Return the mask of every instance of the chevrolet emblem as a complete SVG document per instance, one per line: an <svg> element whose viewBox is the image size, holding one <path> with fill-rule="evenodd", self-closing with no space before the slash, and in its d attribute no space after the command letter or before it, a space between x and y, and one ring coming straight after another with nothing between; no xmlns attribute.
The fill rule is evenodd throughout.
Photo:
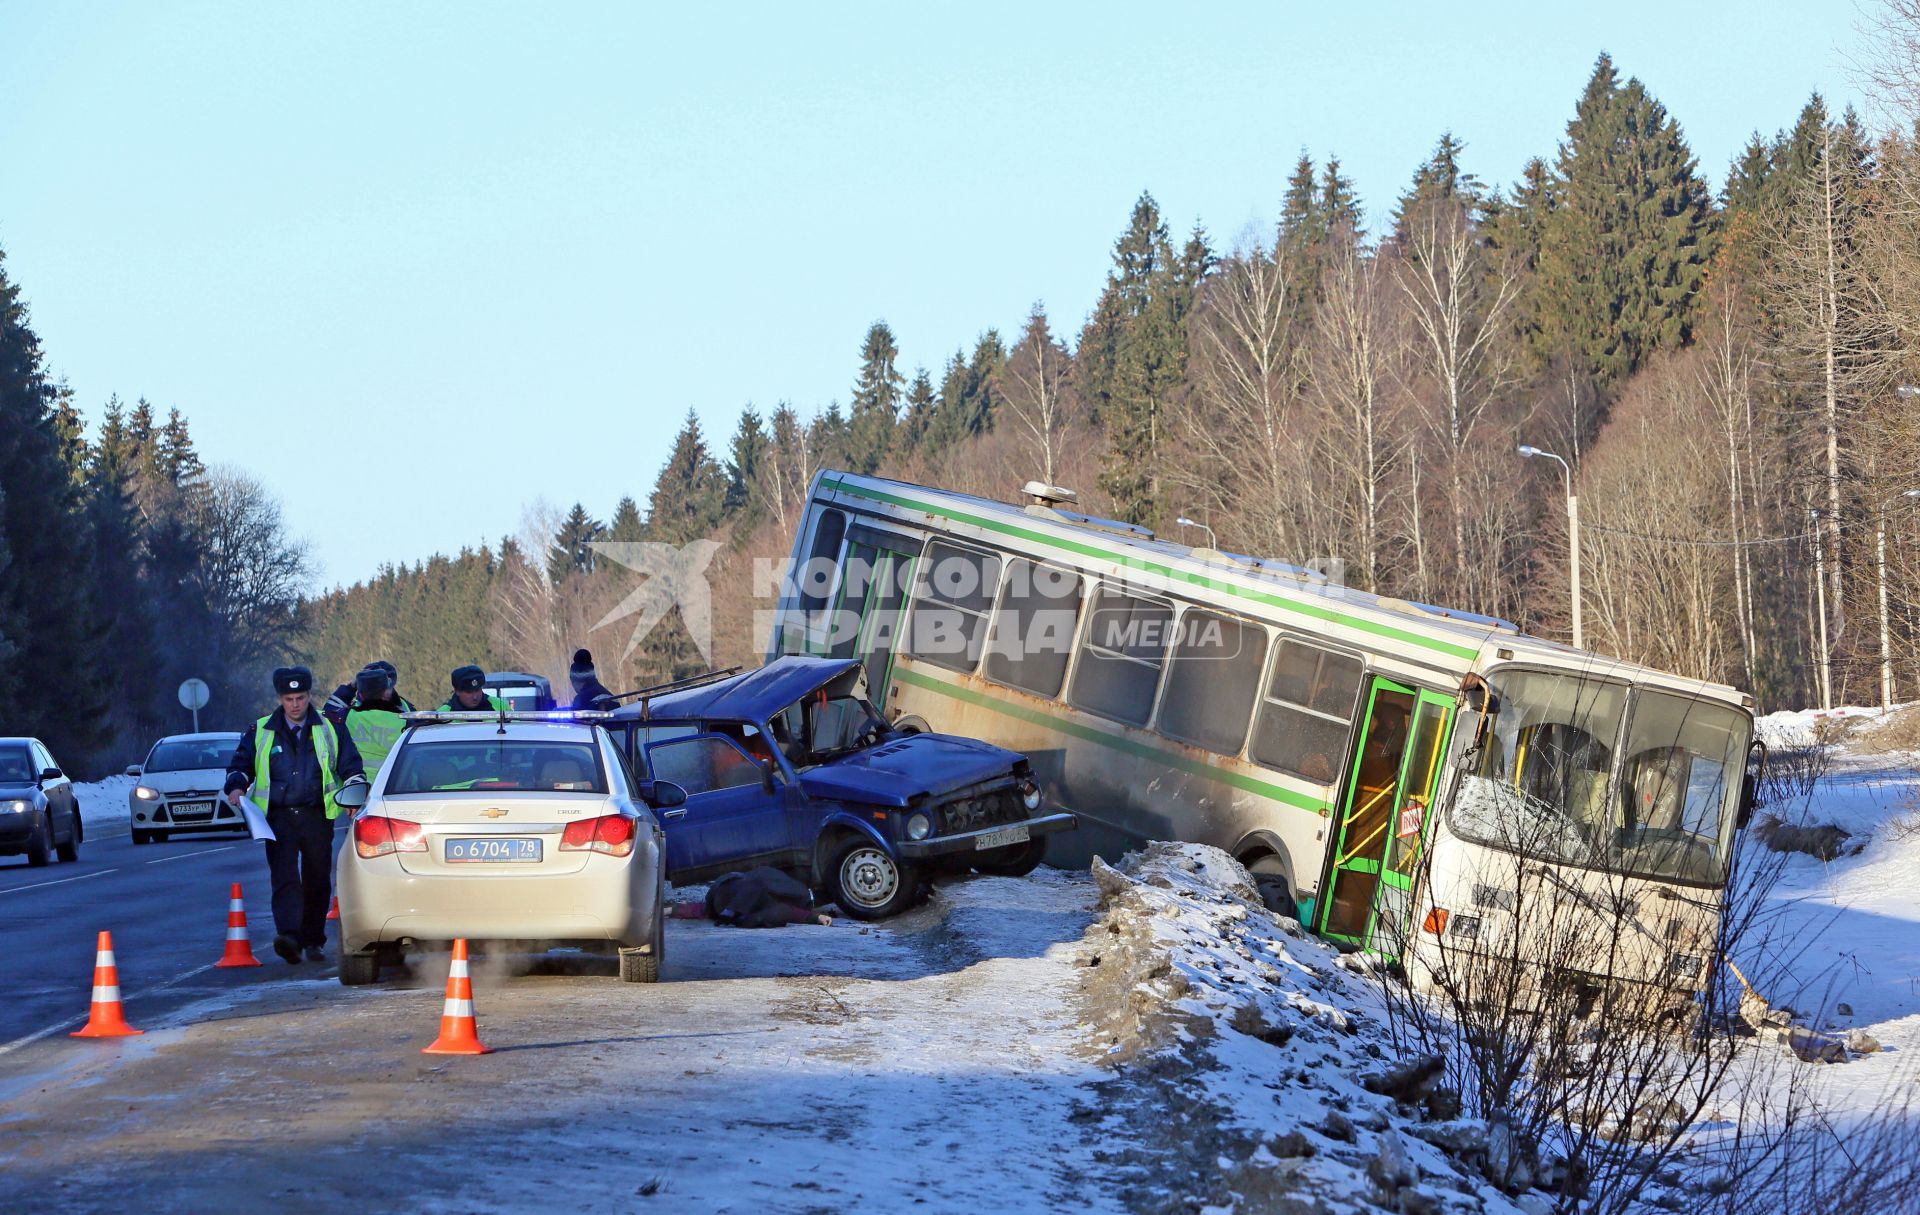
<svg viewBox="0 0 1920 1215"><path fill-rule="evenodd" d="M490 807L480 812L483 817L490 819L498 819L504 817L508 812L505 808Z"/></svg>

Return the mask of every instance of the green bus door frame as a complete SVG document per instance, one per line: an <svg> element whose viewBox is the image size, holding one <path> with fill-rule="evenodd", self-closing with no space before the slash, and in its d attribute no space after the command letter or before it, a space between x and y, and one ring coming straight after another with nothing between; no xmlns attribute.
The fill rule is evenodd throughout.
<svg viewBox="0 0 1920 1215"><path fill-rule="evenodd" d="M901 639L901 629L918 554L876 545L864 536L850 539L842 561L840 582L830 620L838 623L840 611L855 608L860 618L853 636L826 647L812 646L814 652L834 657L856 657L865 665L869 700L884 709L894 655ZM858 600L852 606L846 601L852 580L847 569L857 560L869 563L870 574L862 585L851 585Z"/></svg>
<svg viewBox="0 0 1920 1215"><path fill-rule="evenodd" d="M1405 922L1420 869L1454 709L1453 698L1376 676L1370 686L1363 729L1348 778L1326 886L1321 896L1316 930L1323 936L1391 958L1397 956L1408 929Z"/></svg>

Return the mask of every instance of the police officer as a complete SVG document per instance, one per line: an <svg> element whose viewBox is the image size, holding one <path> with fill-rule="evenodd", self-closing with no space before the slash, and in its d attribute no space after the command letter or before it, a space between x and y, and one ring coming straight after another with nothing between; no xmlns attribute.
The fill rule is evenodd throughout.
<svg viewBox="0 0 1920 1215"><path fill-rule="evenodd" d="M618 707L618 701L598 679L592 656L587 649L582 648L575 651L569 670L569 679L575 694L570 707L574 710L602 709L609 710Z"/></svg>
<svg viewBox="0 0 1920 1215"><path fill-rule="evenodd" d="M341 812L333 797L345 780L363 776L364 763L350 733L315 710L311 697L314 678L305 666L278 668L272 676L280 707L257 721L254 729L243 736L230 764L224 787L228 801L237 809L244 794L262 810L275 837L264 844L271 877L276 953L289 963L324 960L325 920L330 903L333 821Z"/></svg>
<svg viewBox="0 0 1920 1215"><path fill-rule="evenodd" d="M440 712L508 712L510 707L506 702L485 692L485 672L478 666L466 665L451 671L452 696L438 708Z"/></svg>
<svg viewBox="0 0 1920 1215"><path fill-rule="evenodd" d="M376 774L397 742L407 724L401 715L413 711L413 706L396 692L391 664L378 660L358 672L353 685L340 685L322 710L329 719L346 727L361 755L366 768Z"/></svg>

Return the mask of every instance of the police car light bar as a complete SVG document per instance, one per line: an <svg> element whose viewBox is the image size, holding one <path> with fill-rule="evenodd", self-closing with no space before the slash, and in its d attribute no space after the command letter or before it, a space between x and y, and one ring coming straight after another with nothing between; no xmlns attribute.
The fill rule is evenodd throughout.
<svg viewBox="0 0 1920 1215"><path fill-rule="evenodd" d="M416 711L400 714L403 720L423 724L465 722L503 723L508 722L586 722L603 720L611 716L609 712L597 710L557 710L547 711L487 710L451 710L447 711Z"/></svg>

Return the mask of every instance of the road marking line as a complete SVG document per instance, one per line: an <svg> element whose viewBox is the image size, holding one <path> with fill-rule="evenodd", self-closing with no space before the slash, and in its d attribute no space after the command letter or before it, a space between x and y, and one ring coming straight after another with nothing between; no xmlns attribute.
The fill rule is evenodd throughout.
<svg viewBox="0 0 1920 1215"><path fill-rule="evenodd" d="M0 1057L17 1049L58 1033L72 1026L85 1023L90 1015L90 1010L42 1029L0 1045ZM162 991L217 967L218 963L208 963L123 997L126 1002L136 1001L148 995Z"/></svg>
<svg viewBox="0 0 1920 1215"><path fill-rule="evenodd" d="M19 892L103 876L119 871L115 868L63 879L4 889L0 889L0 894Z"/></svg>
<svg viewBox="0 0 1920 1215"><path fill-rule="evenodd" d="M236 845L230 844L213 848L199 850L183 854L178 854L146 861L148 865L176 860L230 849Z"/></svg>

